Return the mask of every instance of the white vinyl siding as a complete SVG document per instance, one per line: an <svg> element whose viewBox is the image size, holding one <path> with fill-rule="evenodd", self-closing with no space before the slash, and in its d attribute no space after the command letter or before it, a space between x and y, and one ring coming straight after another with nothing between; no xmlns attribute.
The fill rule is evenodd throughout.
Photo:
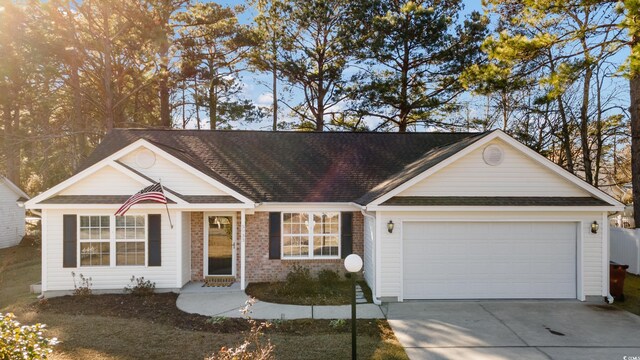
<svg viewBox="0 0 640 360"><path fill-rule="evenodd" d="M578 293L577 296L603 296L603 264L608 263L608 259L603 259L603 234L605 233L602 229L596 234L590 233L590 225L594 220L602 223L602 212L596 212L509 212L464 212L461 208L461 212L383 212L380 217L382 225L391 220L396 224L393 234L383 230L379 235L381 246L381 264L376 264L381 267L379 273L381 277L380 282L381 286L379 290L380 297L402 297L402 291L401 287L403 266L402 261L402 221L418 221L422 220L456 222L491 221L537 222L556 221L582 223L582 228L578 233L578 238L581 242L582 259L577 252L578 276L582 275L582 294Z"/></svg>
<svg viewBox="0 0 640 360"><path fill-rule="evenodd" d="M577 224L572 222L426 222L404 222L403 227L403 299L494 299L499 298L512 299L519 298L576 299L576 272Z"/></svg>
<svg viewBox="0 0 640 360"><path fill-rule="evenodd" d="M561 177L501 140L495 140L486 145L496 144L502 148L504 153L504 159L500 165L494 166L487 165L483 159L483 151L486 146L482 146L460 159L447 166L402 192L397 196L549 196L578 197L591 196L587 192Z"/></svg>
<svg viewBox="0 0 640 360"><path fill-rule="evenodd" d="M68 187L59 193L59 195L133 195L147 185L133 179L129 176L110 166L107 166Z"/></svg>
<svg viewBox="0 0 640 360"><path fill-rule="evenodd" d="M152 179L161 181L164 186L183 195L228 195L228 194L192 174L156 153L155 162L150 168L141 168L136 161L136 156L139 150L135 150L119 159L121 162Z"/></svg>
<svg viewBox="0 0 640 360"><path fill-rule="evenodd" d="M113 290L120 290L129 284L132 276L145 278L156 283L156 288L176 289L176 275L178 270L176 266L176 233L170 226L166 212L154 212L162 215L161 244L161 267L135 266L81 267L71 268L63 268L63 214L74 214L73 210L62 210L44 209L43 214L47 218L42 232L46 232L46 244L42 244L46 251L46 259L43 263L46 267L46 283L44 287L45 291L73 290L73 280L71 272L92 278L93 289L98 290L104 289ZM113 213L118 209L114 208L110 211L100 210L83 210L81 215L103 215L107 213ZM126 215L144 215L148 213L143 210L136 210L132 209ZM172 218L176 219L176 211L171 213Z"/></svg>
<svg viewBox="0 0 640 360"><path fill-rule="evenodd" d="M17 205L16 201L21 195L17 194L0 179L0 248L3 248L17 245L25 234L25 210Z"/></svg>

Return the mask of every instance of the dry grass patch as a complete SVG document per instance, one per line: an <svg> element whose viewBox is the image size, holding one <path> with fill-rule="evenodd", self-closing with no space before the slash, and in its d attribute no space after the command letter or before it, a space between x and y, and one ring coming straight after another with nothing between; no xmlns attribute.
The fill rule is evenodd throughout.
<svg viewBox="0 0 640 360"><path fill-rule="evenodd" d="M640 316L640 276L634 275L627 272L624 287L624 294L625 300L621 302L622 301L615 301L613 305L617 307L633 313Z"/></svg>

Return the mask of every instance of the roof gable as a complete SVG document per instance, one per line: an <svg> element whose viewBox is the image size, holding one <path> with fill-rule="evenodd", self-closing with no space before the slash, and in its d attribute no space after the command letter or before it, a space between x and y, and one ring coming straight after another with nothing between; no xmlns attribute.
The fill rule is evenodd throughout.
<svg viewBox="0 0 640 360"><path fill-rule="evenodd" d="M589 192L582 188L577 186L500 139L495 139L479 147L404 191L400 192L397 196L553 196L566 196L583 197L590 196ZM503 152L503 161L496 166L488 165L483 159L483 152L490 144L499 147Z"/></svg>
<svg viewBox="0 0 640 360"><path fill-rule="evenodd" d="M622 204L605 193L577 177L499 130L495 130L460 149L452 155L377 197L369 205L377 206L394 197L466 196L525 197L529 196L594 197L612 206L620 207ZM492 143L505 147L504 163L497 166L485 165L482 155L484 148ZM531 189L532 184L538 185L536 189Z"/></svg>
<svg viewBox="0 0 640 360"><path fill-rule="evenodd" d="M21 189L15 184L7 178L1 175L0 176L0 183L3 184L9 189L13 192L20 197L27 199L29 199L29 196Z"/></svg>

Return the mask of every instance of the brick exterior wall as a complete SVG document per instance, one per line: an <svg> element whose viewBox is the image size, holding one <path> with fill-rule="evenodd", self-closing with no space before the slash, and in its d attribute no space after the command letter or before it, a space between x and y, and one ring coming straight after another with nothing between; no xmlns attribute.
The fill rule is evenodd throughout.
<svg viewBox="0 0 640 360"><path fill-rule="evenodd" d="M251 282L261 282L280 281L285 279L292 266L297 265L308 267L315 276L320 270L328 269L341 273L345 272L342 259L298 260L272 260L268 259L269 249L269 212L257 212L252 215L246 215L246 278L247 284ZM203 261L204 253L204 212L191 212L191 281L200 281L204 279ZM363 257L364 251L364 218L360 212L353 212L353 249L355 253ZM240 212L236 213L236 279L240 281L241 263L240 255L241 225Z"/></svg>
<svg viewBox="0 0 640 360"><path fill-rule="evenodd" d="M192 212L191 215L191 281L200 281L204 279L203 270L204 242L204 216L203 212Z"/></svg>
<svg viewBox="0 0 640 360"><path fill-rule="evenodd" d="M269 212L257 212L253 215L247 215L246 230L246 279L247 283L254 282L267 282L284 280L291 269L295 264L307 267L311 270L312 274L316 274L320 271L326 269L332 270L341 274L345 272L342 259L298 260L269 260ZM364 250L364 218L360 212L354 212L353 221L353 251L362 257Z"/></svg>

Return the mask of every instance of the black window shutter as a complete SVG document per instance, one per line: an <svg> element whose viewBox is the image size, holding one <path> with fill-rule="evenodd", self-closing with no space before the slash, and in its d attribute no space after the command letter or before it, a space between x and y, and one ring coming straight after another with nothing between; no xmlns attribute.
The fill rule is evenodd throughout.
<svg viewBox="0 0 640 360"><path fill-rule="evenodd" d="M269 259L281 259L281 212L269 212Z"/></svg>
<svg viewBox="0 0 640 360"><path fill-rule="evenodd" d="M68 268L77 266L77 214L69 215L65 214L63 217L63 267Z"/></svg>
<svg viewBox="0 0 640 360"><path fill-rule="evenodd" d="M341 257L344 258L349 255L353 253L353 212L341 212Z"/></svg>
<svg viewBox="0 0 640 360"><path fill-rule="evenodd" d="M161 214L148 214L148 251L149 257L148 262L148 266L161 266Z"/></svg>

